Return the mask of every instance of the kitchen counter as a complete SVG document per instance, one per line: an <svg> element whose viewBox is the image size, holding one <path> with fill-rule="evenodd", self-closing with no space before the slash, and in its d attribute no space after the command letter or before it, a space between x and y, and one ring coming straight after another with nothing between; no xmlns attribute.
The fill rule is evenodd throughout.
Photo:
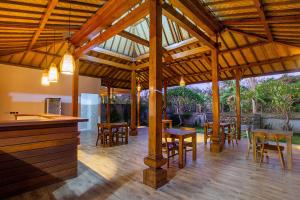
<svg viewBox="0 0 300 200"><path fill-rule="evenodd" d="M22 120L8 120L0 121L0 199L37 188L43 186L62 181L77 176L77 147L79 143L79 139L78 122L85 122L87 119L66 116L52 115L29 115L37 118Z"/></svg>

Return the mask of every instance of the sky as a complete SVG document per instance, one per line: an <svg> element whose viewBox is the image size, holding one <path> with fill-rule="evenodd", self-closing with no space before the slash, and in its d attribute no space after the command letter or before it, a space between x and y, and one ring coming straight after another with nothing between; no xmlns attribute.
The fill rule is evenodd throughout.
<svg viewBox="0 0 300 200"><path fill-rule="evenodd" d="M271 78L277 79L286 74L290 75L288 76L293 76L300 75L300 72L293 72L291 73L287 73L275 75L261 76L256 78L260 81L265 80ZM211 88L211 83L201 83L197 84L193 84L187 86L190 88L195 88L202 89ZM245 84L245 82L247 81L243 80L241 81L241 85Z"/></svg>

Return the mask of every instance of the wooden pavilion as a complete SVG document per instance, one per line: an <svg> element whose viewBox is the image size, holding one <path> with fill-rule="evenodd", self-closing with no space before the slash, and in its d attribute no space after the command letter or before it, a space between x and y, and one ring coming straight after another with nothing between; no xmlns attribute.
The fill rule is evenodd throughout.
<svg viewBox="0 0 300 200"><path fill-rule="evenodd" d="M141 85L143 89L149 89L149 137L148 156L144 157L144 162L149 168L144 171L144 183L156 189L166 183L167 178L166 170L161 168L166 162L161 153L162 87L177 86L182 77L187 84L212 82L213 110L213 132L212 143L210 147L211 152L221 152L219 135L220 110L219 105L219 89L218 82L225 80L236 80L237 114L237 123L240 130L241 117L239 81L243 78L294 72L300 71L300 2L292 0L151 0L44 0L37 1L29 0L0 0L0 64L44 70L49 66L45 65L47 58L58 65L62 57L69 47L68 40L71 45L71 49L76 60L76 67L73 79L72 99L73 109L73 116L78 116L78 75L101 78L103 85L109 88L131 89L132 102L131 135L136 135L137 84Z"/></svg>

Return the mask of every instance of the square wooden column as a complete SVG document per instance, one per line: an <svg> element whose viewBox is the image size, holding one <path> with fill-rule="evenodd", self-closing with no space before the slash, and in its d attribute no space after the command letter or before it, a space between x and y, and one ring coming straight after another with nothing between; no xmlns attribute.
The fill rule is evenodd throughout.
<svg viewBox="0 0 300 200"><path fill-rule="evenodd" d="M212 75L212 101L213 121L213 133L211 138L212 142L210 146L210 151L215 153L220 152L222 151L222 147L221 140L219 133L220 125L220 105L219 90L218 75L219 77L218 62L218 49L212 49L211 52Z"/></svg>
<svg viewBox="0 0 300 200"><path fill-rule="evenodd" d="M235 72L236 78L236 120L237 132L238 138L240 141L241 137L241 111L240 94L240 86L241 72L240 70L236 70L236 74Z"/></svg>
<svg viewBox="0 0 300 200"><path fill-rule="evenodd" d="M168 81L166 80L164 80L164 119L167 119L167 91Z"/></svg>
<svg viewBox="0 0 300 200"><path fill-rule="evenodd" d="M133 70L131 73L131 113L130 134L132 136L136 136L137 134L137 129L136 124L137 120L136 118L137 106L137 102L136 85L136 72Z"/></svg>
<svg viewBox="0 0 300 200"><path fill-rule="evenodd" d="M72 79L72 114L74 117L78 117L78 98L79 94L78 90L79 84L79 60L78 58L75 62L75 67Z"/></svg>
<svg viewBox="0 0 300 200"><path fill-rule="evenodd" d="M162 11L161 4L160 0L150 0L150 6L149 10L150 14L150 46L149 69L149 133L148 156L144 158L144 163L150 167L143 171L143 183L153 188L159 188L167 182L167 171L161 168L166 163L166 159L162 156Z"/></svg>
<svg viewBox="0 0 300 200"><path fill-rule="evenodd" d="M110 111L111 97L110 98L111 94L111 89L108 83L107 86L107 98L106 113L106 123L110 123L110 117L111 119L110 115Z"/></svg>

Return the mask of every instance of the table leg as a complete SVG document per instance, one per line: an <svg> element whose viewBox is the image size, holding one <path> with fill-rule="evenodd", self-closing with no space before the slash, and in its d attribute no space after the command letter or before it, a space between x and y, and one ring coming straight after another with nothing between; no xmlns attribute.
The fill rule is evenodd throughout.
<svg viewBox="0 0 300 200"><path fill-rule="evenodd" d="M291 136L287 136L286 138L287 152L287 167L290 171L292 168L292 140Z"/></svg>
<svg viewBox="0 0 300 200"><path fill-rule="evenodd" d="M126 130L125 135L125 143L128 144L128 134L129 136L128 126L126 126L126 128L125 132Z"/></svg>
<svg viewBox="0 0 300 200"><path fill-rule="evenodd" d="M178 151L179 155L179 168L183 168L184 166L183 151L183 137L180 137L179 140L179 153Z"/></svg>
<svg viewBox="0 0 300 200"><path fill-rule="evenodd" d="M116 131L115 135L116 133L116 145L119 145L119 128L117 128Z"/></svg>
<svg viewBox="0 0 300 200"><path fill-rule="evenodd" d="M231 133L231 128L232 127L228 126L228 133L227 134L228 144L232 143L231 142L230 138L231 140L230 135L229 133Z"/></svg>
<svg viewBox="0 0 300 200"><path fill-rule="evenodd" d="M175 138L173 136L171 139L172 143L175 143ZM173 151L171 152L173 157L175 154L175 150L171 150Z"/></svg>
<svg viewBox="0 0 300 200"><path fill-rule="evenodd" d="M169 123L169 128L172 128L172 122Z"/></svg>
<svg viewBox="0 0 300 200"><path fill-rule="evenodd" d="M254 132L251 137L252 137L252 145L253 157L253 161L256 162L257 162L256 154L257 156L256 147L256 138Z"/></svg>
<svg viewBox="0 0 300 200"><path fill-rule="evenodd" d="M196 134L192 137L193 151L193 159L195 162L197 155L197 135Z"/></svg>
<svg viewBox="0 0 300 200"><path fill-rule="evenodd" d="M226 144L225 143L226 137L225 133L225 129L223 125L222 128L222 134L221 132L222 136L221 135L222 139L222 143L224 143L222 145Z"/></svg>
<svg viewBox="0 0 300 200"><path fill-rule="evenodd" d="M204 140L205 146L207 143L207 139L208 129L206 125L204 125Z"/></svg>

